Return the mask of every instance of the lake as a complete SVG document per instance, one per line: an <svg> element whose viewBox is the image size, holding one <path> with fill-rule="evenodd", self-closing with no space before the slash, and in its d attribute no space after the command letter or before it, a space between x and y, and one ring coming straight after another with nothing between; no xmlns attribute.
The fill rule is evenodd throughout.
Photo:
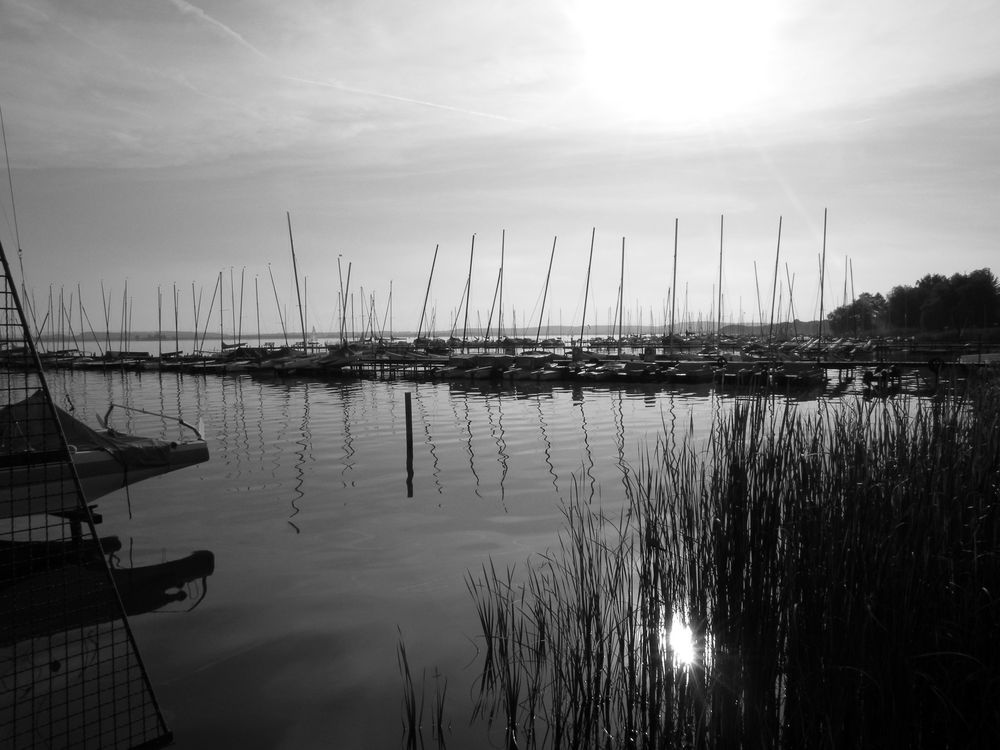
<svg viewBox="0 0 1000 750"><path fill-rule="evenodd" d="M616 514L625 501L624 480L664 433L704 441L715 415L730 408L736 399L710 387L686 392L667 385L498 384L336 380L316 381L153 373L109 373L66 370L47 374L57 405L73 404L76 416L93 425L112 402L201 423L212 453L209 462L146 481L101 499L99 535L115 535L123 542L115 564L126 567L159 563L206 549L215 555L214 573L162 609L130 618L141 653L178 748L382 748L402 745L402 683L397 653L402 638L417 683L424 674L429 705L437 673L447 678L448 745L459 748L484 744L484 729L468 726L476 671L478 620L465 580L486 565L520 565L531 555L556 546L563 519L560 507L575 494ZM133 434L180 434L176 425L153 416L114 411L113 426ZM414 442L412 492L407 484L405 394L410 393ZM817 409L816 392L797 399L796 408Z"/></svg>

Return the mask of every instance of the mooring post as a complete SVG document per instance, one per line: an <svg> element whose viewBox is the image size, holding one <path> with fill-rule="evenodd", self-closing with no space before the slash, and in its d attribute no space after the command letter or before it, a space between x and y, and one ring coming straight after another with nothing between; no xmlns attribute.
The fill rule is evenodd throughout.
<svg viewBox="0 0 1000 750"><path fill-rule="evenodd" d="M407 391L404 395L405 411L406 437L407 497L413 497L413 443L412 412L411 393Z"/></svg>

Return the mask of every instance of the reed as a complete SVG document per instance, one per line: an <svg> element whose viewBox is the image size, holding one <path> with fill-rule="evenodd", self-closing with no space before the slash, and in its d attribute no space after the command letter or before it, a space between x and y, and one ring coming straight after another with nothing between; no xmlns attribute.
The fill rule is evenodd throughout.
<svg viewBox="0 0 1000 750"><path fill-rule="evenodd" d="M564 508L566 526L558 549L531 559L524 570L484 568L468 579L483 635L476 716L501 730L507 748L986 747L1000 732L1000 643L994 636L1000 617L1000 515L1000 392L987 382L971 394L951 394L933 401L863 401L822 406L811 416L769 396L742 400L716 423L706 447L664 436L628 475L627 504L612 518L575 495ZM668 636L674 619L686 623L694 634L694 659L687 663Z"/></svg>
<svg viewBox="0 0 1000 750"><path fill-rule="evenodd" d="M403 691L401 711L403 723L402 746L409 750L421 750L427 746L424 739L424 714L426 690L426 674L422 673L419 691L415 684L410 668L404 640L400 632L397 648L397 659L403 686ZM430 725L431 737L435 747L442 750L446 747L446 724L444 707L447 691L447 680L435 670Z"/></svg>

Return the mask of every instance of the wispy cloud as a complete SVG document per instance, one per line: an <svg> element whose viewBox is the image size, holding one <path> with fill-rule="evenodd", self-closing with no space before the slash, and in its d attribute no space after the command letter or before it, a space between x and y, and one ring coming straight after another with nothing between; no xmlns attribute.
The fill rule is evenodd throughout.
<svg viewBox="0 0 1000 750"><path fill-rule="evenodd" d="M516 118L417 99L359 88L335 82L322 81L294 76L280 76L285 80L351 93L379 98L452 112L460 114L525 125L532 124Z"/></svg>
<svg viewBox="0 0 1000 750"><path fill-rule="evenodd" d="M269 60L268 56L248 41L239 33L224 23L213 17L200 8L184 0L169 0L182 13L194 16L236 42L254 54L265 60Z"/></svg>
<svg viewBox="0 0 1000 750"><path fill-rule="evenodd" d="M530 124L516 118L465 108L346 85L338 82L324 81L292 75L278 75L284 80L356 94L426 107L476 117L519 124ZM169 0L182 13L194 16L230 38L263 60L274 63L271 58L248 41L238 32L186 0Z"/></svg>

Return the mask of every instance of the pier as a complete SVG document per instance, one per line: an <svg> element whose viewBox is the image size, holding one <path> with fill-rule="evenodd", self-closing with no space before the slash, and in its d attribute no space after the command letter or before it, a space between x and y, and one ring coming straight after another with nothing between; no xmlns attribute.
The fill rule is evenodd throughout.
<svg viewBox="0 0 1000 750"><path fill-rule="evenodd" d="M877 346L788 351L751 346L658 346L645 342L600 340L582 347L552 344L534 349L529 342L493 344L472 343L429 351L406 343L367 343L338 347L238 347L217 352L155 356L143 351L111 352L102 357L86 356L68 349L42 355L46 368L56 369L176 372L199 375L251 375L257 377L361 378L365 379L452 380L699 384L784 388L838 387L857 381L867 389L888 389L907 385L907 390L927 390L943 380L964 379L995 368L1000 355L963 345L891 347ZM1 354L7 366L16 367L22 353L10 349Z"/></svg>

